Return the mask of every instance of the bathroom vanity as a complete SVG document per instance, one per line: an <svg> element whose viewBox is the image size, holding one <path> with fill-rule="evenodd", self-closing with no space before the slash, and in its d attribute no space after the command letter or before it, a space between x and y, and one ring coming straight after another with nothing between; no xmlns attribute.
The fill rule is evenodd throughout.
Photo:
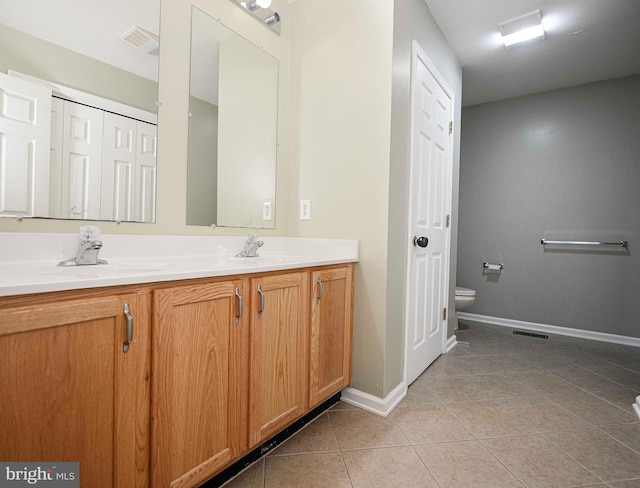
<svg viewBox="0 0 640 488"><path fill-rule="evenodd" d="M127 260L117 254L127 247L125 236L105 236L104 257L114 264L61 269L46 263L0 263L0 353L1 425L0 459L7 461L79 461L82 486L128 487L189 487L201 484L350 384L354 263L357 259L357 242L338 242L338 250L326 251L329 241L268 239L262 257L235 260L229 250L241 248L242 238L192 238L190 245L217 249L218 254L181 256L163 254L164 245L176 249L175 242L159 243L146 259ZM278 254L267 254L268 247L281 249ZM11 271L21 265L25 273ZM109 260L110 245L115 255Z"/></svg>

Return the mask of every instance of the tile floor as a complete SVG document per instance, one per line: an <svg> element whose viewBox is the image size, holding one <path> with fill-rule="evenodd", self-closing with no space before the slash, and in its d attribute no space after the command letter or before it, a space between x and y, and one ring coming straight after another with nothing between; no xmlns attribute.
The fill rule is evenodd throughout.
<svg viewBox="0 0 640 488"><path fill-rule="evenodd" d="M227 484L224 488L352 488L368 487L498 488L505 487L560 488L569 487L640 488L640 421L631 406L640 391L640 349L555 336L547 340L514 335L510 329L462 322L456 338L469 343L459 345L432 364L410 388L407 396L386 419L340 402L284 443Z"/></svg>

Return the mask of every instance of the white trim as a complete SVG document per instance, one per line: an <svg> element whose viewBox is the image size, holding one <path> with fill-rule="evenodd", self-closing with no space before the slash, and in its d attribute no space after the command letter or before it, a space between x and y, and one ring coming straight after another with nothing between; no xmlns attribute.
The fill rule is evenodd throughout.
<svg viewBox="0 0 640 488"><path fill-rule="evenodd" d="M391 412L407 394L407 386L403 381L383 399L358 390L351 387L347 387L342 391L341 396L342 401L370 412L384 417L388 416Z"/></svg>
<svg viewBox="0 0 640 488"><path fill-rule="evenodd" d="M640 338L579 329L514 320L462 312L457 312L460 319L483 323L494 325L528 330L591 340L624 345L636 347L640 347Z"/></svg>
<svg viewBox="0 0 640 488"><path fill-rule="evenodd" d="M447 341L445 351L447 353L451 351L457 344L457 339L456 335L452 335Z"/></svg>
<svg viewBox="0 0 640 488"><path fill-rule="evenodd" d="M51 89L54 95L70 101L79 103L110 112L157 125L157 115L153 113L128 105L105 98L94 95L56 83L51 82L12 70L6 70L8 75Z"/></svg>
<svg viewBox="0 0 640 488"><path fill-rule="evenodd" d="M632 405L635 412L640 419L640 396L637 396L636 399L635 403Z"/></svg>

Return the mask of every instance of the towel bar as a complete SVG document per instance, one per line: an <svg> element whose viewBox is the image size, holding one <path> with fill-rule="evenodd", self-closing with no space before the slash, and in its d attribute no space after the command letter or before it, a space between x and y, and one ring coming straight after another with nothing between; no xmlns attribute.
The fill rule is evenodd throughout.
<svg viewBox="0 0 640 488"><path fill-rule="evenodd" d="M628 241L624 240L617 242L611 242L589 241L580 241L558 240L553 240L541 239L541 245L572 245L599 246L616 246L620 247L627 248L629 244Z"/></svg>

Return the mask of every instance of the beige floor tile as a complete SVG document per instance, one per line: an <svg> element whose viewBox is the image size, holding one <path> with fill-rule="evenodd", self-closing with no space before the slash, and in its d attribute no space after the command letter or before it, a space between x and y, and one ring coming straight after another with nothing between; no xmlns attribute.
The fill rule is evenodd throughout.
<svg viewBox="0 0 640 488"><path fill-rule="evenodd" d="M527 373L514 373L513 378L521 382L526 386L541 394L561 394L571 392L577 393L583 391L578 387L555 375L547 372L529 372Z"/></svg>
<svg viewBox="0 0 640 488"><path fill-rule="evenodd" d="M609 366L611 367L589 368L594 372L610 380L623 386L640 392L640 373L616 366Z"/></svg>
<svg viewBox="0 0 640 488"><path fill-rule="evenodd" d="M327 413L325 413L316 419L276 449L269 454L269 456L278 456L294 454L335 451L339 451L339 447Z"/></svg>
<svg viewBox="0 0 640 488"><path fill-rule="evenodd" d="M422 385L436 398L441 402L468 401L485 399L487 395L482 388L474 384L473 377L461 376L438 376L426 378L422 381Z"/></svg>
<svg viewBox="0 0 640 488"><path fill-rule="evenodd" d="M598 390L603 390L617 388L619 385L606 378L591 371L580 368L562 368L564 369L554 370L550 372L573 384L574 385L591 392Z"/></svg>
<svg viewBox="0 0 640 488"><path fill-rule="evenodd" d="M344 460L352 483L354 488L382 487L387 488L438 488L437 484L412 447L398 447L392 448L358 450L343 452Z"/></svg>
<svg viewBox="0 0 640 488"><path fill-rule="evenodd" d="M592 393L608 402L613 404L622 409L629 412L633 412L632 405L635 403L635 399L640 393L630 389L621 387L616 389L597 391L592 392Z"/></svg>
<svg viewBox="0 0 640 488"><path fill-rule="evenodd" d="M627 424L601 427L600 429L615 437L615 438L629 447L640 453L640 423L636 423L634 424Z"/></svg>
<svg viewBox="0 0 640 488"><path fill-rule="evenodd" d="M526 436L515 436L486 439L482 442L497 458L529 488L556 488L587 485L602 482L600 480L552 444L539 435L530 435Z"/></svg>
<svg viewBox="0 0 640 488"><path fill-rule="evenodd" d="M360 410L359 408L355 406L340 400L330 408L330 411L345 410Z"/></svg>
<svg viewBox="0 0 640 488"><path fill-rule="evenodd" d="M596 396L586 392L580 393L548 396L549 398L558 404L587 421L598 426L625 423L631 423L637 421L637 417L631 413L623 410Z"/></svg>
<svg viewBox="0 0 640 488"><path fill-rule="evenodd" d="M396 423L389 418L385 418L362 410L346 410L329 412L329 417L335 433L338 444L341 450L409 445L409 442Z"/></svg>
<svg viewBox="0 0 640 488"><path fill-rule="evenodd" d="M223 486L226 488L263 488L264 478L264 459L260 459L246 470Z"/></svg>
<svg viewBox="0 0 640 488"><path fill-rule="evenodd" d="M503 406L501 400L496 401L464 402L445 404L446 408L475 436L480 438L530 433L534 430L521 420L513 413Z"/></svg>
<svg viewBox="0 0 640 488"><path fill-rule="evenodd" d="M396 408L389 417L391 420L395 421L407 438L412 444L419 444L460 440L473 439L473 436L447 409L440 405L422 405L418 406L413 406Z"/></svg>
<svg viewBox="0 0 640 488"><path fill-rule="evenodd" d="M446 355L442 355L428 367L416 381L419 381L423 378L431 376L438 376L442 375L446 376L457 375L463 375L468 373L456 365L456 360L461 359L456 357Z"/></svg>
<svg viewBox="0 0 640 488"><path fill-rule="evenodd" d="M307 454L291 456L267 457L266 459L264 488L352 488L341 453L331 453Z"/></svg>
<svg viewBox="0 0 640 488"><path fill-rule="evenodd" d="M441 488L500 488L523 487L524 485L511 473L478 441L461 441L415 446L415 450L437 480Z"/></svg>
<svg viewBox="0 0 640 488"><path fill-rule="evenodd" d="M621 481L609 483L609 487L612 488L640 488L640 479L635 479L637 480L631 480Z"/></svg>
<svg viewBox="0 0 640 488"><path fill-rule="evenodd" d="M438 399L423 386L415 381L408 389L407 394L404 398L399 405L400 406L418 405L425 404L438 404Z"/></svg>
<svg viewBox="0 0 640 488"><path fill-rule="evenodd" d="M629 479L640 477L640 454L625 446L600 430L594 428L590 429L569 430L543 434L543 436L604 481L611 481Z"/></svg>
<svg viewBox="0 0 640 488"><path fill-rule="evenodd" d="M503 407L506 408L535 431L539 433L565 429L582 428L591 427L589 423L557 404L545 397L531 397L527 398L509 399L502 402Z"/></svg>
<svg viewBox="0 0 640 488"><path fill-rule="evenodd" d="M467 379L482 391L487 399L495 399L521 397L538 396L537 392L518 381L509 374L491 374L487 375L476 375Z"/></svg>

